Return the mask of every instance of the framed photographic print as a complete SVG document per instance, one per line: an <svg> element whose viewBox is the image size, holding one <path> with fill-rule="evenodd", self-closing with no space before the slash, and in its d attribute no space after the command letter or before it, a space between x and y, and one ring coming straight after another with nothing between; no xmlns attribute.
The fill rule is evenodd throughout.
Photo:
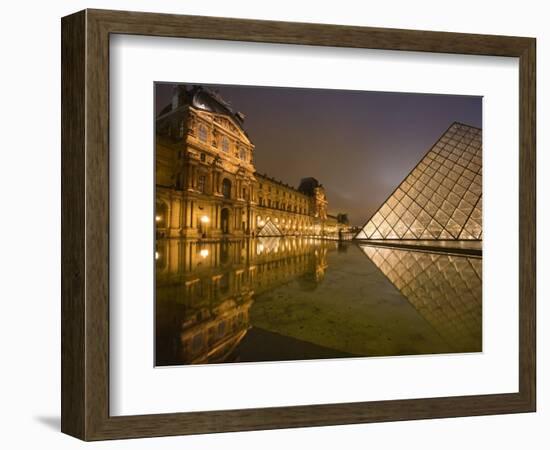
<svg viewBox="0 0 550 450"><path fill-rule="evenodd" d="M94 440L524 412L535 411L535 38L526 38L95 10L87 10L62 18L62 431L85 440Z"/></svg>

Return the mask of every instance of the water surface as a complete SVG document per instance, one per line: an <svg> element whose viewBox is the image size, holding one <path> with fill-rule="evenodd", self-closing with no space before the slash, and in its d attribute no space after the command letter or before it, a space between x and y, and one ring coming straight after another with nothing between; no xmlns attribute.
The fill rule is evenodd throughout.
<svg viewBox="0 0 550 450"><path fill-rule="evenodd" d="M349 357L384 356L481 351L481 258L362 245L351 242L339 242L296 237L292 238L265 238L205 243L182 240L161 240L157 241L156 283L156 365L168 365L295 360Z"/></svg>

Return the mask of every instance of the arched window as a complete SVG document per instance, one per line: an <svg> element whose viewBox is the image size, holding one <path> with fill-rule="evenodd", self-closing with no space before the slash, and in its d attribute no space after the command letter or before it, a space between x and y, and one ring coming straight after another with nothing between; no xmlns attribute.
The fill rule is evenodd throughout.
<svg viewBox="0 0 550 450"><path fill-rule="evenodd" d="M225 178L222 182L222 193L224 197L224 198L229 199L231 198L231 182L229 179Z"/></svg>
<svg viewBox="0 0 550 450"><path fill-rule="evenodd" d="M201 124L199 127L199 140L203 142L207 142L207 131L206 126L205 126Z"/></svg>
<svg viewBox="0 0 550 450"><path fill-rule="evenodd" d="M221 145L222 150L225 152L229 152L229 148L230 146L229 139L226 137L228 136L222 136Z"/></svg>

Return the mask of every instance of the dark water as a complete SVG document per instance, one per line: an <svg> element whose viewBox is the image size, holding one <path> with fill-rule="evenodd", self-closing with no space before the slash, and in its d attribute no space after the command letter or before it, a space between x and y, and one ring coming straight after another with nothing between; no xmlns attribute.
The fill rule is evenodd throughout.
<svg viewBox="0 0 550 450"><path fill-rule="evenodd" d="M306 238L260 238L232 242L200 243L181 240L162 240L157 242L156 295L156 365L168 365L267 361L466 352L481 352L481 258L367 246Z"/></svg>

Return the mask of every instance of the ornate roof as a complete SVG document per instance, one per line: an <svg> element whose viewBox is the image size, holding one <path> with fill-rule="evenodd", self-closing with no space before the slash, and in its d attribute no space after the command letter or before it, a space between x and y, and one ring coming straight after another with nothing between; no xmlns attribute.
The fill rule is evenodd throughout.
<svg viewBox="0 0 550 450"><path fill-rule="evenodd" d="M241 113L233 110L229 104L216 92L208 88L201 86L194 86L190 92L191 98L191 105L195 108L214 113L226 115L232 117L241 128L245 116Z"/></svg>

